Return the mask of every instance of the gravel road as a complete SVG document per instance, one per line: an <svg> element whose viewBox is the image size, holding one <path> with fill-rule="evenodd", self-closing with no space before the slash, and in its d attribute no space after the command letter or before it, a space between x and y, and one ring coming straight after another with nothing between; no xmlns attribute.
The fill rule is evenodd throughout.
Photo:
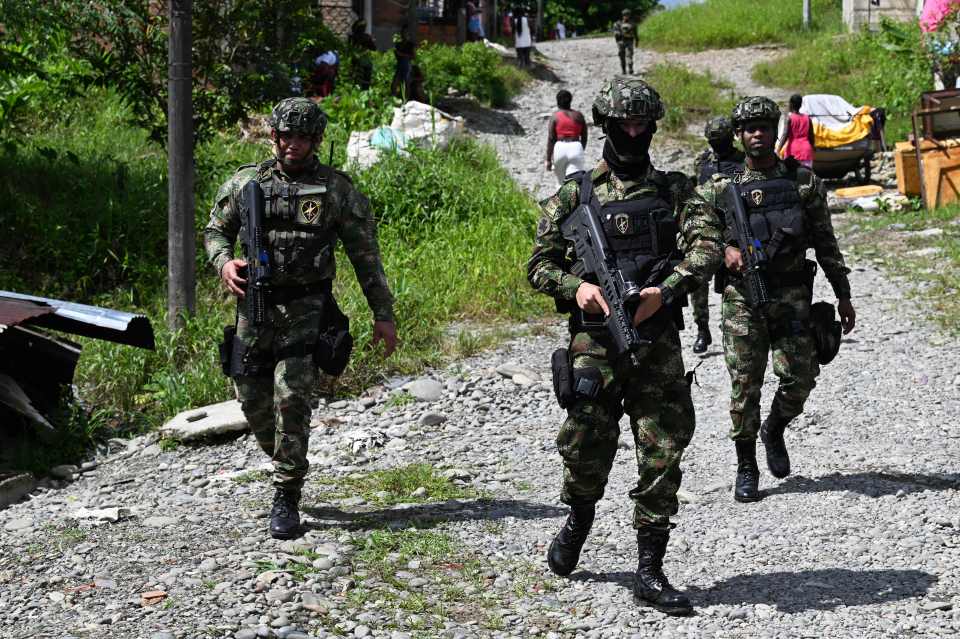
<svg viewBox="0 0 960 639"><path fill-rule="evenodd" d="M13 639L78 637L130 639L390 637L484 638L489 637L942 637L960 633L960 475L956 470L960 384L956 341L940 333L904 300L903 287L869 261L850 263L859 324L834 362L826 366L804 414L787 433L795 474L780 482L763 473L764 500L751 505L733 502L734 445L726 438L729 379L716 346L702 357L691 355L692 331L683 333L686 367L699 366L693 393L699 426L684 461L683 502L666 561L667 574L694 599L697 615L675 619L633 604L628 585L636 559L627 494L636 478L636 463L630 436L625 437L578 570L568 580L553 577L544 563L545 549L566 513L558 499L561 470L553 439L563 415L553 401L548 374L549 355L563 340L562 322L551 316L501 347L414 380L397 380L354 401L322 402L315 415L310 451L313 468L304 494L307 533L293 542L276 542L264 534L270 490L262 475L263 458L249 435L203 446L162 447L155 435L113 444L112 449L0 513L0 635ZM489 135L521 182L547 192L548 176L523 163L538 158L540 113L557 85L538 82L511 113L532 138ZM615 63L608 40L541 45L547 56L586 60L587 68L568 78L579 104ZM390 484L371 494L351 490L375 471L416 463L433 464L449 493L424 485L390 506ZM665 141L654 149L659 164L674 148ZM766 407L776 385L769 373L763 392ZM832 299L821 276L816 298ZM718 297L711 296L711 316L718 317Z"/></svg>

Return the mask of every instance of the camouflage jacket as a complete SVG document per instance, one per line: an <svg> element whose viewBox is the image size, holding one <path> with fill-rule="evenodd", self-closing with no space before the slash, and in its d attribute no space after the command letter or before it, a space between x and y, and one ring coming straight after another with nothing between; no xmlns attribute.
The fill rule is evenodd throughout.
<svg viewBox="0 0 960 639"><path fill-rule="evenodd" d="M376 223L368 201L354 186L347 175L323 165L314 157L312 166L294 179L283 172L276 161L242 167L218 190L208 223L204 230L205 247L210 262L219 274L225 263L234 258L234 248L243 225L237 202L243 187L250 179L258 179L262 185L273 184L323 185L326 192L320 195L300 196L292 205L296 220L268 222L266 235L273 268L273 283L278 286L294 286L334 279L336 270L334 253L337 241L341 241L376 320L393 320L393 300L380 258Z"/></svg>
<svg viewBox="0 0 960 639"><path fill-rule="evenodd" d="M822 181L811 172L809 181L797 185L804 209L810 244L814 249L816 258L833 289L838 299L850 298L851 293L848 277L849 270L840 251L826 204L826 198ZM723 190L730 182L730 178L722 175L715 175L711 180L696 189L699 197L688 203L687 212L694 215L713 210L722 221L726 219L727 212L723 209L720 196ZM741 185L753 181L788 176L792 173L784 162L778 161L775 167L761 171L745 167L741 179ZM803 254L797 256L798 263L788 270L803 270ZM735 239L727 238L726 245L736 246Z"/></svg>
<svg viewBox="0 0 960 639"><path fill-rule="evenodd" d="M699 183L701 174L707 165L712 164L716 167L717 162L731 162L743 164L745 160L745 156L744 152L734 146L731 153L721 158L719 158L716 152L711 148L704 150L701 154L697 156L694 162L693 175L695 182ZM710 174L714 174L718 171L713 170Z"/></svg>
<svg viewBox="0 0 960 639"><path fill-rule="evenodd" d="M613 29L614 37L617 42L636 41L637 24L632 21L624 22L622 20L615 23Z"/></svg>
<svg viewBox="0 0 960 639"><path fill-rule="evenodd" d="M527 265L528 281L537 290L560 300L573 300L583 280L567 270L576 260L573 244L562 237L559 225L579 204L579 182L568 179L555 195L543 201L532 255ZM714 211L707 206L679 216L679 223L686 256L661 285L675 296L693 291L715 272L721 261L722 229ZM659 192L655 180L668 185L675 211L681 212L685 202L695 195L688 177L676 172L664 173L651 167L645 175L635 180L620 180L602 161L591 174L594 181L596 195L600 203L630 199Z"/></svg>

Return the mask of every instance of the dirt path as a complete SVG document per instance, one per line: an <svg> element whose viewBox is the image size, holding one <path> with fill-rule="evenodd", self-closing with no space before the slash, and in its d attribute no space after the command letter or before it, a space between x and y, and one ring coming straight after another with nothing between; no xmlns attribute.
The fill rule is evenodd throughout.
<svg viewBox="0 0 960 639"><path fill-rule="evenodd" d="M960 391L956 341L944 336L903 302L903 287L870 262L851 261L858 326L819 380L805 412L787 433L795 474L780 482L762 472L763 501L747 505L733 502L734 448L727 438L729 378L716 345L701 359L690 354L691 330L681 335L688 369L700 364L693 393L699 427L684 460L683 502L665 566L674 583L690 593L698 613L691 618L671 618L634 604L629 589L636 558L628 493L637 478L633 446L628 428L578 570L567 580L548 572L543 553L566 513L558 499L561 465L553 442L563 414L553 401L548 371L549 354L564 341L563 323L555 316L499 349L430 373L409 387L401 380L355 401L323 404L316 410L310 447L311 473L304 496L307 532L301 539L282 543L267 538L265 517L271 491L263 473L263 456L250 436L205 446L172 446L144 436L78 470L72 481L51 481L27 500L0 512L0 623L3 638L189 639L231 637L424 639L678 637L947 637L960 633L960 476L956 469ZM591 40L542 48L556 60L589 61L569 85L581 106L612 63L607 42ZM539 148L539 114L557 85L535 84L511 113ZM509 167L537 189L549 190L548 176L523 170L524 136L489 134ZM669 141L654 147L657 163L671 162ZM766 407L776 385L769 371L763 390ZM815 297L832 299L821 277ZM718 297L711 296L711 317L717 318Z"/></svg>

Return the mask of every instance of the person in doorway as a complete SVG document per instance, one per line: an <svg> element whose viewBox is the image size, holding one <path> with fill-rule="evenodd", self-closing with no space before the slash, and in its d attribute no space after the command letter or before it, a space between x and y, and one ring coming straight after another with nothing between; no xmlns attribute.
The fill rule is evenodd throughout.
<svg viewBox="0 0 960 639"><path fill-rule="evenodd" d="M467 30L467 36L469 41L481 41L486 38L482 23L483 15L480 3L469 1L466 4Z"/></svg>
<svg viewBox="0 0 960 639"><path fill-rule="evenodd" d="M548 120L548 132L545 165L547 171L553 169L559 185L562 185L568 175L585 170L584 161L584 153L588 138L588 131L583 113L571 108L572 94L566 90L560 90L556 96L558 111Z"/></svg>
<svg viewBox="0 0 960 639"><path fill-rule="evenodd" d="M803 96L796 94L791 96L789 103L790 110L787 124L781 137L778 141L776 151L783 159L792 158L808 169L812 168L814 151L814 137L811 116L800 113Z"/></svg>
<svg viewBox="0 0 960 639"><path fill-rule="evenodd" d="M526 9L522 6L514 11L513 24L513 31L515 39L515 47L517 55L518 65L522 68L527 68L531 66L532 35Z"/></svg>

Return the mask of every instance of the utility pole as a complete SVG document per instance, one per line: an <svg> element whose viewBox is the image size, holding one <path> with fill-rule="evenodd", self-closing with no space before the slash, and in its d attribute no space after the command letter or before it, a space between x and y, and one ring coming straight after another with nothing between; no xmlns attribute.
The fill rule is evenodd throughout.
<svg viewBox="0 0 960 639"><path fill-rule="evenodd" d="M192 0L170 0L168 64L168 324L172 330L182 327L184 314L193 314L195 309L195 267L194 186L192 80Z"/></svg>
<svg viewBox="0 0 960 639"><path fill-rule="evenodd" d="M803 0L802 17L802 24L804 29L806 30L810 29L811 25L811 0Z"/></svg>
<svg viewBox="0 0 960 639"><path fill-rule="evenodd" d="M539 43L543 38L543 14L544 4L543 0L538 0L537 5L536 28L535 27L536 39Z"/></svg>

